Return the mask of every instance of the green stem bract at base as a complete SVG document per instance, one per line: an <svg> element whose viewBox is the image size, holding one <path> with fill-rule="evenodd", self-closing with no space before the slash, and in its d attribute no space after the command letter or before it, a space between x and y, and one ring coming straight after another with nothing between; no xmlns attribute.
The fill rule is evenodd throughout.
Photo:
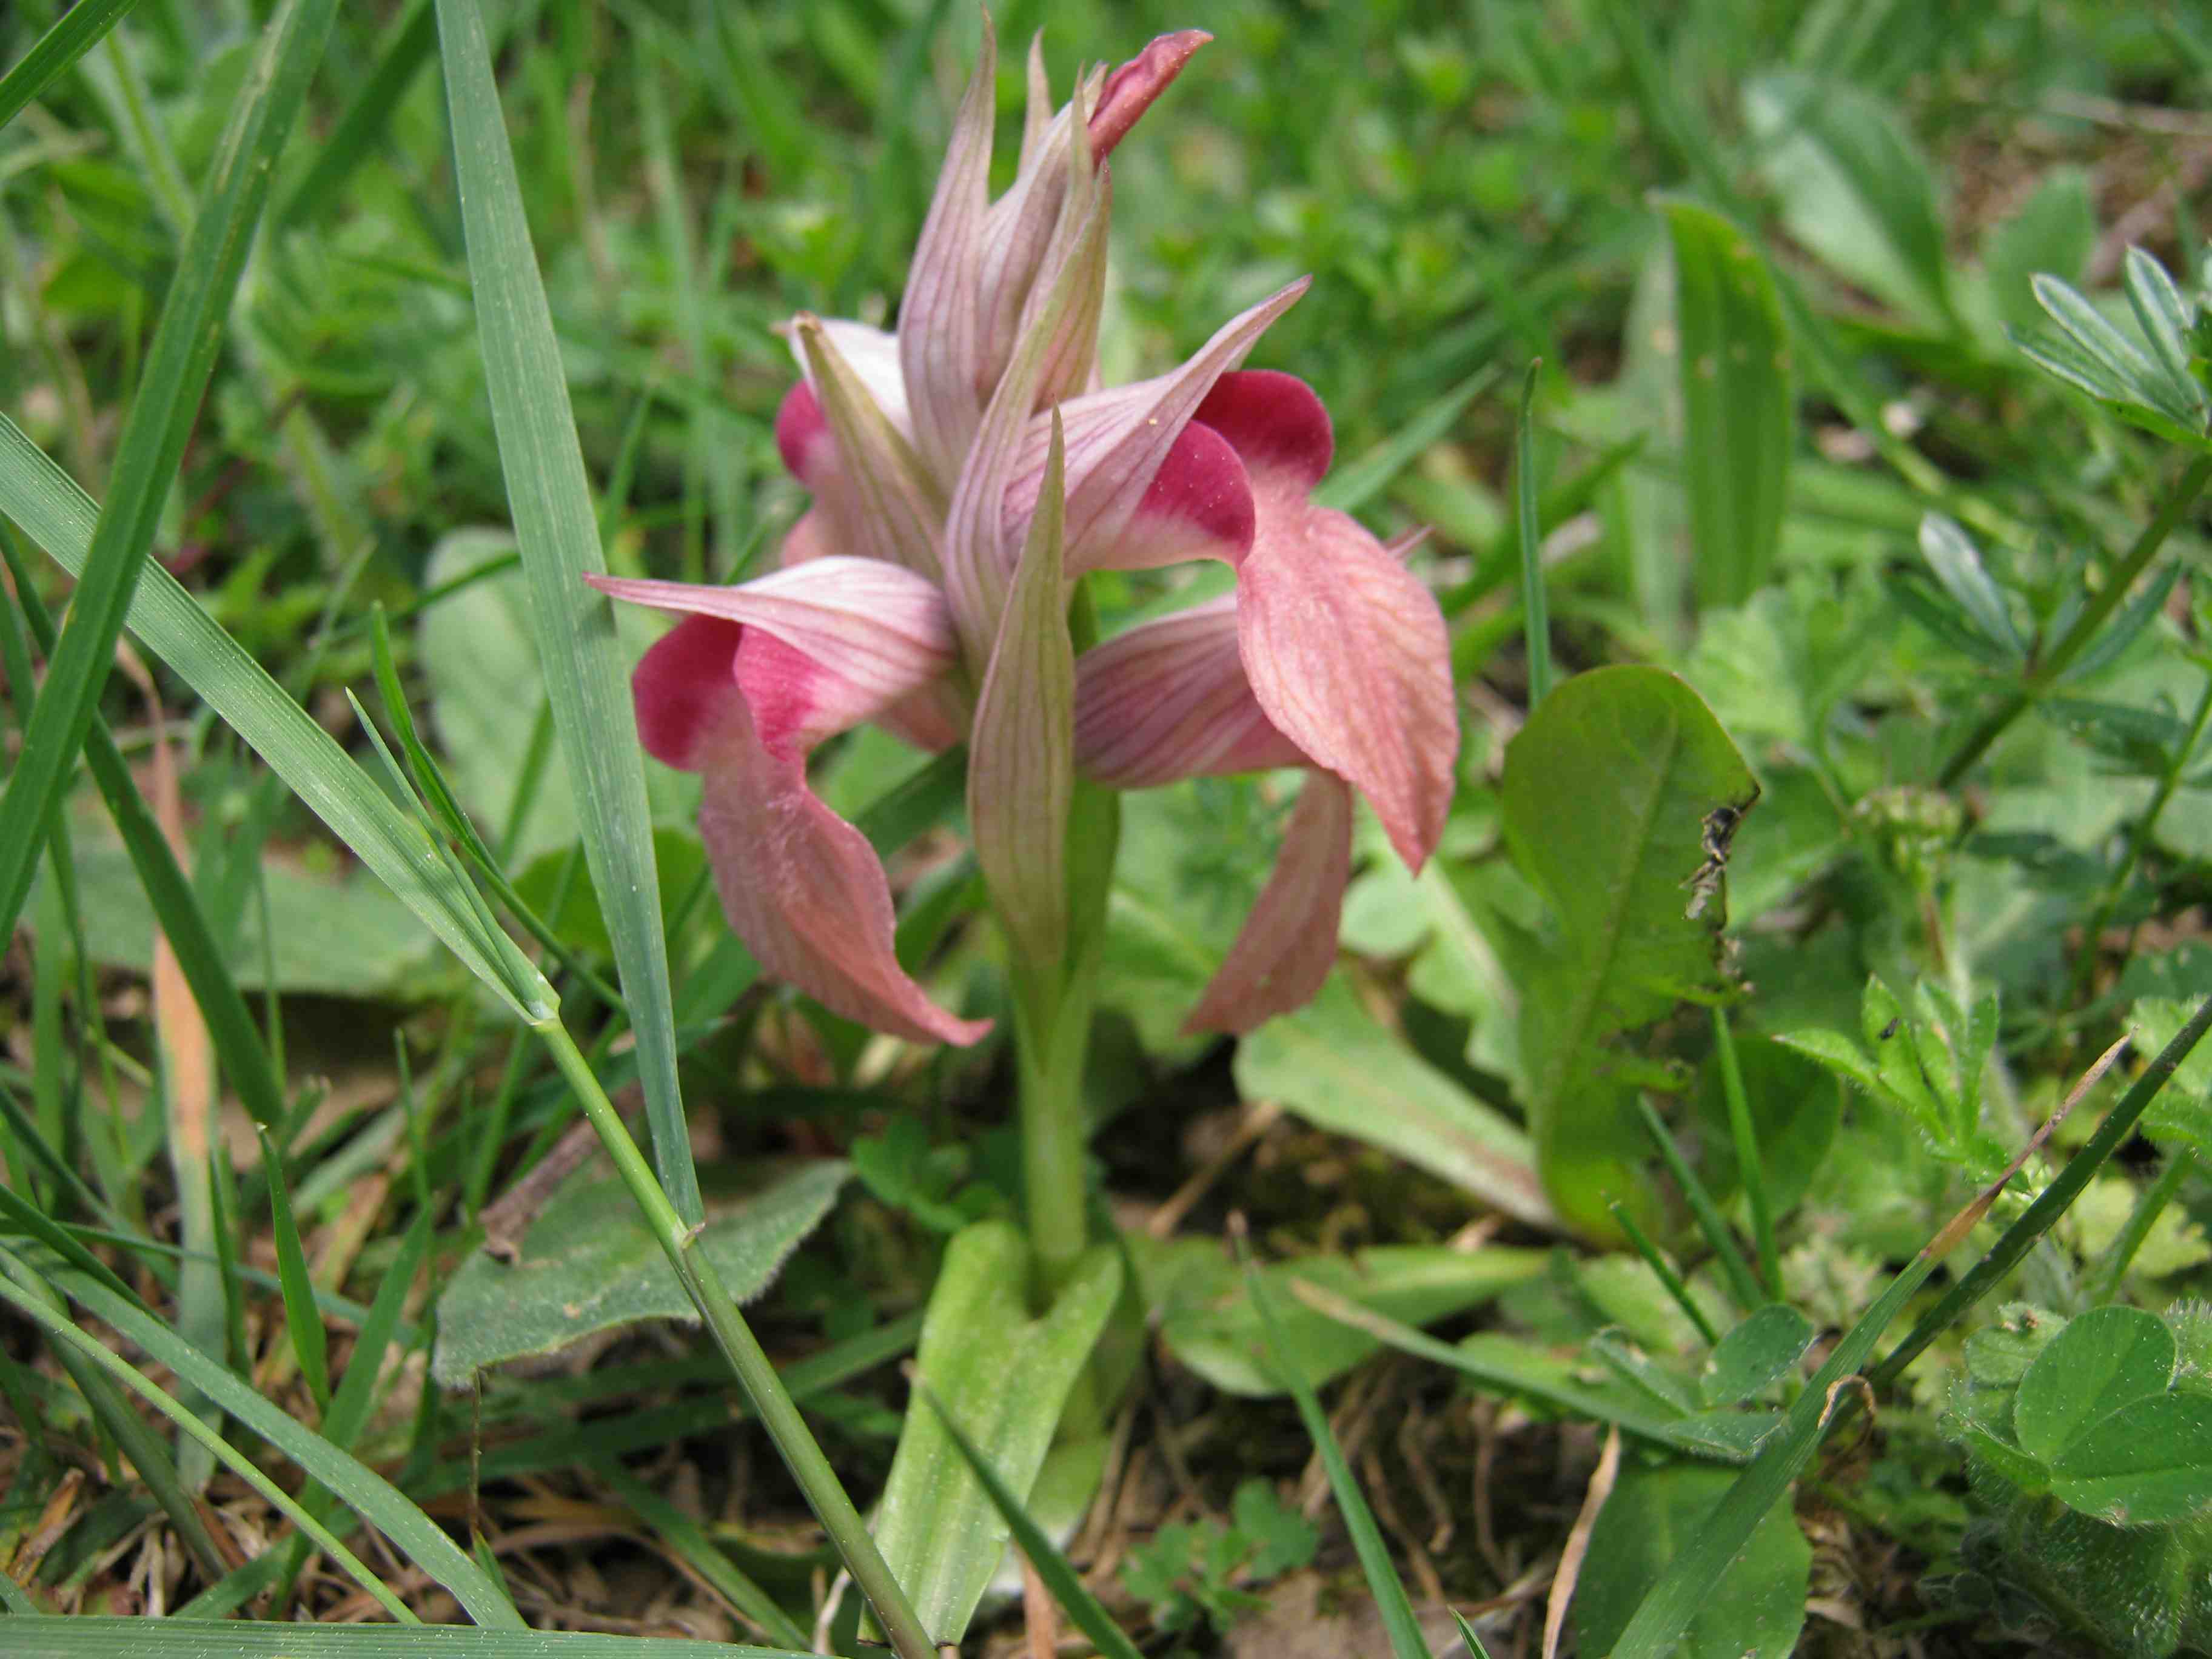
<svg viewBox="0 0 2212 1659"><path fill-rule="evenodd" d="M2203 456L2195 460L2155 517L2137 538L2108 581L2029 676L2025 684L1977 727L1938 775L1939 786L1951 788L2023 712L2034 706L2089 645L2156 556L2164 543L2212 479L2212 456Z"/></svg>
<svg viewBox="0 0 2212 1659"><path fill-rule="evenodd" d="M532 1024L575 1094L638 1208L733 1370L743 1391L902 1659L934 1659L935 1650L855 1508L711 1261L691 1248L696 1235L684 1221L564 1025L556 1017Z"/></svg>

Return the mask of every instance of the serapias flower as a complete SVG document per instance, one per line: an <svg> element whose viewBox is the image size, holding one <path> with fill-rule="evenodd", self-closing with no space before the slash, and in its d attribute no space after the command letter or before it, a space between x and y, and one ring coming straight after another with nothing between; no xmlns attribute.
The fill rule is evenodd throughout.
<svg viewBox="0 0 2212 1659"><path fill-rule="evenodd" d="M1243 1032L1311 1000L1334 961L1341 900L1349 872L1354 789L1367 799L1399 854L1417 871L1437 845L1454 787L1459 737L1446 628L1435 599L1401 562L1411 542L1388 548L1351 517L1308 499L1328 471L1334 443L1327 410L1306 385L1288 374L1248 370L1222 376L1194 418L1233 447L1251 477L1256 524L1231 594L1133 628L1086 652L1078 664L1076 728L1078 766L1096 781L1126 788L1287 766L1308 768L1273 875L1185 1029Z"/></svg>
<svg viewBox="0 0 2212 1659"><path fill-rule="evenodd" d="M1315 395L1291 375L1239 372L1258 336L1304 291L1298 282L1237 318L1172 374L1101 390L1095 362L1110 181L1103 160L1206 36L1165 35L1113 73L1092 72L1055 113L1033 49L1020 170L1004 197L988 201L994 55L987 22L982 53L961 108L894 333L802 315L790 331L802 374L776 418L778 448L815 501L787 537L777 573L729 588L600 579L602 592L684 617L642 659L633 679L642 741L659 760L705 775L701 829L727 916L764 967L860 1023L915 1039L973 1042L988 1027L939 1009L896 962L889 884L867 842L807 787L806 757L829 736L872 720L928 750L969 743L969 813L986 883L1018 951L1032 966L1054 963L1066 930L1066 827L1075 769L1120 787L1277 764L1310 769L1279 867L1193 1023L1239 1030L1308 998L1328 967L1349 856L1351 789L1365 794L1411 863L1433 849L1449 797L1457 738L1443 623L1432 598L1367 531L1307 499L1330 458L1329 422ZM1090 569L1155 567L1194 557L1225 559L1238 573L1235 598L1133 630L1075 659L1066 628L1068 585Z"/></svg>

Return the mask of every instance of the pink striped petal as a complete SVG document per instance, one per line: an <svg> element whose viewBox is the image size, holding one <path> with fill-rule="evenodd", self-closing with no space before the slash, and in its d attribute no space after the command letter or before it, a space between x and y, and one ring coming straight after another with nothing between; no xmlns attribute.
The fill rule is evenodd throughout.
<svg viewBox="0 0 2212 1659"><path fill-rule="evenodd" d="M992 150L996 58L994 33L987 10L976 64L958 112L936 191L914 257L897 324L901 365L918 449L934 477L948 489L955 479L981 417L978 294L987 247L988 180Z"/></svg>
<svg viewBox="0 0 2212 1659"><path fill-rule="evenodd" d="M930 582L897 566L838 554L813 558L733 587L589 576L591 585L611 597L683 615L718 618L753 631L775 638L810 665L814 674L799 720L801 728L823 737L872 717L943 675L957 659L955 641L943 596Z"/></svg>
<svg viewBox="0 0 2212 1659"><path fill-rule="evenodd" d="M1199 407L1195 417L1220 434L1237 453L1257 486L1304 495L1328 475L1334 452L1333 428L1325 407L1310 386L1297 377L1274 370L1237 370L1221 375Z"/></svg>
<svg viewBox="0 0 2212 1659"><path fill-rule="evenodd" d="M879 1030L918 1041L972 1044L988 1031L990 1022L964 1020L936 1006L898 964L894 951L895 913L883 866L864 836L830 811L807 787L803 751L770 743L741 700L719 727L708 756L700 826L720 898L731 924L766 970L794 984L832 1011ZM798 656L766 635L752 635L741 652L748 681L800 680L805 671L776 658Z"/></svg>
<svg viewBox="0 0 2212 1659"><path fill-rule="evenodd" d="M1157 98L1166 89L1196 52L1214 37L1200 29L1188 29L1158 36L1134 58L1118 67L1107 79L1087 123L1093 159L1103 161Z"/></svg>
<svg viewBox="0 0 2212 1659"><path fill-rule="evenodd" d="M1105 237L1104 198L1094 194L1076 243L1042 310L1025 330L1013 360L991 397L952 490L943 550L945 588L969 666L979 679L995 642L1012 569L1041 487L1045 454L1038 455L1038 478L1029 484L1030 510L1012 524L1002 508L1020 460L1024 432L1055 338L1067 318L1082 301L1080 290L1093 266L1092 250L1103 248ZM1052 421L1043 422L1048 448Z"/></svg>
<svg viewBox="0 0 2212 1659"><path fill-rule="evenodd" d="M734 665L743 629L736 623L709 617L687 617L643 654L632 675L633 695L641 744L648 754L675 769L700 771L704 751L716 730L742 708Z"/></svg>
<svg viewBox="0 0 2212 1659"><path fill-rule="evenodd" d="M1326 771L1310 772L1298 797L1275 867L1226 958L1182 1028L1186 1034L1210 1030L1240 1034L1308 1003L1317 992L1335 962L1342 899L1349 873L1352 820L1351 791L1340 780Z"/></svg>
<svg viewBox="0 0 2212 1659"><path fill-rule="evenodd" d="M793 323L793 335L807 366L810 386L830 435L836 459L835 484L811 453L806 457L822 476L817 498L837 526L839 542L860 556L901 566L933 582L941 574L938 544L944 511L944 497L913 447L876 402L873 394L819 319L803 314ZM810 439L811 451L819 452L819 439Z"/></svg>
<svg viewBox="0 0 2212 1659"><path fill-rule="evenodd" d="M1270 722L1253 695L1240 658L1233 594L1138 625L1085 652L1078 662L1075 715L1076 763L1087 777L1116 788L1150 787L1200 775L1221 775L1305 763L1307 758Z"/></svg>
<svg viewBox="0 0 2212 1659"><path fill-rule="evenodd" d="M1266 329L1304 293L1310 281L1302 278L1224 325L1193 358L1168 375L1071 399L1060 407L1066 431L1069 494L1067 507L1067 568L1071 573L1154 562L1164 542L1157 524L1138 523L1155 481L1163 474L1193 415L1221 376L1238 366ZM1049 433L1047 422L1029 422L1004 501L1009 538L1018 537L1037 501ZM1217 522L1192 524L1186 539L1232 560L1243 550L1218 539L1218 526L1236 523L1234 514L1224 514ZM1187 451L1183 465L1209 473L1218 488L1223 481L1218 447L1193 440L1201 447ZM1151 502L1157 520L1162 503L1157 496Z"/></svg>
<svg viewBox="0 0 2212 1659"><path fill-rule="evenodd" d="M978 290L977 396L987 400L1012 360L1018 343L1039 313L1077 245L1082 226L1104 183L1091 162L1086 141L1073 118L1085 105L1080 86L1073 103L1048 124L1034 156L1028 155L1012 187L990 210L984 235ZM1085 245L1091 264L1076 304L1057 332L1031 410L1041 410L1078 390L1095 365L1097 328L1103 303L1105 251L1103 240Z"/></svg>
<svg viewBox="0 0 2212 1659"><path fill-rule="evenodd" d="M1236 604L1241 657L1258 702L1275 726L1317 763L1340 775L1367 797L1402 859L1417 869L1437 845L1455 785L1459 736L1446 627L1434 597L1376 538L1345 514L1312 504L1286 473L1275 488L1255 490L1260 524L1253 549L1239 568Z"/></svg>

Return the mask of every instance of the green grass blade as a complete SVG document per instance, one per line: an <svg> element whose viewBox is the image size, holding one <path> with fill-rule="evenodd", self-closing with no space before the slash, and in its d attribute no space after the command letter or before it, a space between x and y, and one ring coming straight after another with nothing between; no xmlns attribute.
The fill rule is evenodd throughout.
<svg viewBox="0 0 2212 1659"><path fill-rule="evenodd" d="M248 1113L258 1123L275 1123L283 1115L283 1094L275 1067L194 891L104 720L95 716L88 732L85 751L89 769L204 1020L222 1066ZM31 630L41 652L52 652L57 632L11 537L0 531L0 559L4 559Z"/></svg>
<svg viewBox="0 0 2212 1659"><path fill-rule="evenodd" d="M313 1284L284 1176L279 1151L264 1130L260 1140L289 1340L319 1413L327 1420L331 1405L326 1333L314 1300Z"/></svg>
<svg viewBox="0 0 2212 1659"><path fill-rule="evenodd" d="M1712 1249L1740 1307L1746 1311L1758 1308L1767 1299L1707 1189L1692 1170L1648 1098L1639 1093L1636 1102L1638 1115Z"/></svg>
<svg viewBox="0 0 2212 1659"><path fill-rule="evenodd" d="M1486 364L1410 418L1397 432L1357 460L1340 467L1312 493L1315 502L1349 513L1367 503L1410 465L1449 434L1468 404L1500 377L1498 368Z"/></svg>
<svg viewBox="0 0 2212 1659"><path fill-rule="evenodd" d="M774 1640L793 1648L805 1648L810 1638L763 1589L741 1571L694 1521L611 1459L600 1464L599 1472L620 1497L665 1542L740 1613Z"/></svg>
<svg viewBox="0 0 2212 1659"><path fill-rule="evenodd" d="M504 937L487 938L465 887L422 827L398 811L389 796L163 568L149 563L141 574L128 617L133 634L172 668L395 893L524 1022L541 1018L556 1006L551 989ZM84 569L100 508L8 419L0 414L0 510L72 573ZM532 994L520 999L509 985L523 974Z"/></svg>
<svg viewBox="0 0 2212 1659"><path fill-rule="evenodd" d="M1784 1293L1774 1218L1755 1131L1727 1011L1715 1006L1711 1012L1737 1164L1751 1216L1764 1286L1767 1296L1779 1299Z"/></svg>
<svg viewBox="0 0 2212 1659"><path fill-rule="evenodd" d="M531 599L531 613L556 731L575 780L588 866L603 907L633 1023L657 1170L679 1216L696 1225L703 1214L678 1085L672 1006L640 741L611 603L586 586L583 577L605 568L553 325L524 211L480 12L471 0L438 0L441 43L465 237L495 431Z"/></svg>
<svg viewBox="0 0 2212 1659"><path fill-rule="evenodd" d="M305 172L290 188L273 216L279 226L289 228L340 199L345 182L384 134L394 110L432 53L437 38L431 0L411 0L408 9L391 27L371 69Z"/></svg>
<svg viewBox="0 0 2212 1659"><path fill-rule="evenodd" d="M1887 1386L1937 1336L1990 1290L2061 1218L2105 1164L2133 1133L2147 1108L2212 1026L2212 999L2207 999L2108 1112L2096 1131L1981 1260L1948 1291L1871 1375L1876 1388Z"/></svg>
<svg viewBox="0 0 2212 1659"><path fill-rule="evenodd" d="M1455 1608L1453 1617L1471 1659L1491 1659L1490 1652L1469 1621Z"/></svg>
<svg viewBox="0 0 2212 1659"><path fill-rule="evenodd" d="M21 110L104 36L136 5L137 0L84 0L64 13L0 82L0 128L4 128Z"/></svg>
<svg viewBox="0 0 2212 1659"><path fill-rule="evenodd" d="M0 1571L0 1605L11 1615L18 1617L37 1617L48 1616L22 1586L3 1571Z"/></svg>
<svg viewBox="0 0 2212 1659"><path fill-rule="evenodd" d="M122 1359L27 1290L7 1279L0 1279L0 1296L57 1342L137 1395L200 1444L307 1534L393 1617L404 1624L418 1621L363 1563L252 1461L226 1442L213 1428ZM0 1249L0 1262L14 1271L21 1268L8 1252ZM198 1352L179 1340L177 1344L187 1352Z"/></svg>
<svg viewBox="0 0 2212 1659"><path fill-rule="evenodd" d="M1248 1291L1265 1336L1269 1363L1293 1399L1304 1425L1322 1463L1396 1659L1431 1659L1419 1626L1384 1540L1303 1368L1288 1362L1271 1291L1239 1237Z"/></svg>
<svg viewBox="0 0 2212 1659"><path fill-rule="evenodd" d="M520 1621L501 1586L481 1570L439 1526L383 1478L296 1420L154 1319L98 1283L78 1273L58 1275L59 1287L161 1364L206 1395L239 1423L262 1437L388 1537L395 1546L453 1595L466 1613L481 1625L520 1629Z"/></svg>
<svg viewBox="0 0 2212 1659"><path fill-rule="evenodd" d="M1105 1659L1140 1659L1139 1650L1082 1582L1073 1565L1031 1517L988 1461L933 1395L924 1391L923 1396L1012 1533L1015 1542L1062 1608Z"/></svg>
<svg viewBox="0 0 2212 1659"><path fill-rule="evenodd" d="M548 1632L506 1632L452 1626L401 1629L376 1626L337 1626L86 1617L43 1620L7 1633L9 1659L111 1659L125 1653L136 1659L416 1659L426 1654L446 1659L811 1659L807 1653L690 1640Z"/></svg>
<svg viewBox="0 0 2212 1659"><path fill-rule="evenodd" d="M1526 374L1517 420L1515 465L1517 529L1528 668L1528 704L1532 712L1549 692L1553 678L1547 605L1547 585L1542 564L1534 441L1533 412L1540 362L1531 362Z"/></svg>
<svg viewBox="0 0 2212 1659"><path fill-rule="evenodd" d="M204 1517L185 1484L166 1444L126 1401L115 1383L96 1363L70 1349L62 1349L56 1355L84 1399L95 1424L112 1438L169 1518L203 1572L211 1576L222 1571L222 1557ZM65 1316L63 1304L45 1283L18 1264L10 1267L22 1292L34 1300L46 1315L58 1319Z"/></svg>
<svg viewBox="0 0 2212 1659"><path fill-rule="evenodd" d="M1681 1635L1763 1518L1812 1460L1835 1413L1836 1403L1854 1371L1865 1363L1882 1332L1923 1283L1948 1250L1931 1244L1908 1266L1843 1338L1762 1448L1644 1598L1614 1648L1612 1659L1659 1659L1679 1652Z"/></svg>
<svg viewBox="0 0 2212 1659"><path fill-rule="evenodd" d="M75 765L112 662L116 643L222 340L222 328L269 186L273 161L288 140L335 13L337 0L289 0L265 27L167 295L141 383L118 440L111 496L100 520L15 769L0 798L0 927L11 927L28 892L41 829Z"/></svg>
<svg viewBox="0 0 2212 1659"><path fill-rule="evenodd" d="M1485 1388L1539 1401L1551 1408L1613 1425L1650 1443L1712 1461L1741 1461L1678 1419L1624 1407L1619 1401L1539 1370L1514 1364L1504 1346L1478 1353L1444 1342L1308 1281L1294 1280L1291 1287L1297 1299L1326 1316L1370 1335L1400 1351L1461 1372Z"/></svg>
<svg viewBox="0 0 2212 1659"><path fill-rule="evenodd" d="M240 1229L236 1176L227 1137L218 1134L213 1138L209 1152L210 1172L209 1188L217 1272L224 1297L226 1362L237 1370L251 1369L251 1346L244 1316L244 1282L239 1250L244 1239Z"/></svg>

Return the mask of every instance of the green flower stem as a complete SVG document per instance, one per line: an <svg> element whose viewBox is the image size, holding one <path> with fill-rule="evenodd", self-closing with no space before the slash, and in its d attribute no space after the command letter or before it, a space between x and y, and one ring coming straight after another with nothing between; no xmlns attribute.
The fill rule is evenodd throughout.
<svg viewBox="0 0 2212 1659"><path fill-rule="evenodd" d="M687 1293L714 1334L751 1405L902 1659L935 1659L935 1649L786 1389L711 1262L691 1248L696 1234L682 1218L570 1036L556 1017L532 1025L574 1091Z"/></svg>
<svg viewBox="0 0 2212 1659"><path fill-rule="evenodd" d="M1085 1115L1082 1088L1091 1014L1094 972L1078 970L1054 985L1049 974L1038 972L1016 997L1019 1110L1027 1222L1039 1273L1041 1298L1048 1303L1056 1295L1090 1241L1085 1160Z"/></svg>
<svg viewBox="0 0 2212 1659"><path fill-rule="evenodd" d="M2092 642L2212 478L2212 454L2197 459L2152 522L2145 528L2109 580L2046 656L2039 662L2022 686L1978 726L1939 774L1939 784L1947 788L1954 786L2021 714L2032 708Z"/></svg>

